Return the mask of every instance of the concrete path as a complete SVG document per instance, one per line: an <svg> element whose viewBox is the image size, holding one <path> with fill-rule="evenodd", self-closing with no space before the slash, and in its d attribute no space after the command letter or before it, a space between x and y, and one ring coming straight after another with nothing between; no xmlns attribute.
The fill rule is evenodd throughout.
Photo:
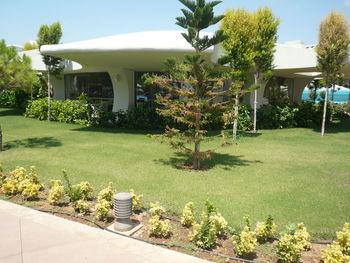
<svg viewBox="0 0 350 263"><path fill-rule="evenodd" d="M62 262L66 263L75 262L91 262L95 263L102 262L116 262L120 263L124 262L137 263L141 262L162 263L171 262L182 263L209 263L207 261L171 250L152 245L108 232L79 223L41 212L5 201L0 200L0 263L49 263Z"/></svg>

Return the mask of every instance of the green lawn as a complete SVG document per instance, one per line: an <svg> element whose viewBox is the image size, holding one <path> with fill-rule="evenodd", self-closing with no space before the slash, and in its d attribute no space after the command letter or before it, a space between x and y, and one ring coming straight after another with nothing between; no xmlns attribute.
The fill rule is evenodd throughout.
<svg viewBox="0 0 350 263"><path fill-rule="evenodd" d="M262 220L269 214L273 215L280 226L293 222L303 221L315 237L331 237L346 221L350 222L350 120L335 124L327 129L328 135L322 139L316 130L304 129L264 130L260 136L247 136L240 139L238 144L222 148L217 147L221 142L219 137L210 142L211 147L216 147L218 153L210 163L213 168L199 172L176 169L173 165L179 157L166 145L146 137L147 132L91 128L54 122L50 123L24 118L15 111L3 108L0 112L0 124L2 125L4 142L7 149L0 154L0 163L8 170L18 166L36 165L42 180L47 183L50 179L61 179L61 169L66 167L73 183L88 179L98 190L106 186L109 181L113 181L119 191L125 191L132 188L138 193L143 194L145 201L159 201L174 213L179 213L186 202L192 201L202 209L204 199L212 200L232 226L237 227L243 224L242 216L249 214L254 220Z"/></svg>

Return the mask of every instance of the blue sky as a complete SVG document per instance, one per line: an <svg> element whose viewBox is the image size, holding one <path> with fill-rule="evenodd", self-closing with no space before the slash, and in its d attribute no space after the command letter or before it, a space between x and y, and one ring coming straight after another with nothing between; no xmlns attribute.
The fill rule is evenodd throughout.
<svg viewBox="0 0 350 263"><path fill-rule="evenodd" d="M8 44L22 44L30 40L36 39L37 32L41 24L50 24L56 21L60 21L63 28L62 42L64 43L89 39L123 33L136 32L152 30L181 30L175 23L175 17L181 15L182 4L175 0L127 0L123 1L117 0L40 0L1 0L0 33L0 38L5 39ZM279 43L291 40L301 40L307 44L317 43L318 26L321 19L332 10L341 11L350 21L350 0L225 0L215 8L216 14L221 14L228 8L246 8L252 11L259 7L266 6L270 7L276 16L280 18L281 22L279 30ZM213 31L218 27L211 27L206 31Z"/></svg>

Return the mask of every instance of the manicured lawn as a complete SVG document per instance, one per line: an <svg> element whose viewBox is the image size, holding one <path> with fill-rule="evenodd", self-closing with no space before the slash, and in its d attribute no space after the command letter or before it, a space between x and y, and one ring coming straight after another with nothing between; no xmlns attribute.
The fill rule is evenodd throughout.
<svg viewBox="0 0 350 263"><path fill-rule="evenodd" d="M15 111L3 108L0 112L0 118L6 150L0 154L0 163L8 170L18 166L37 166L40 178L46 183L51 179L61 179L61 168L67 169L73 183L87 179L98 190L106 186L109 181L113 181L119 191L126 191L131 188L143 195L146 202L158 200L174 213L180 213L186 202L193 201L201 210L204 200L209 199L215 204L233 227L240 227L243 223L242 217L249 214L254 222L263 219L269 214L273 215L279 227L288 223L303 221L315 237L331 237L346 221L350 222L350 120L335 124L327 130L328 134L323 138L319 136L319 131L307 129L264 130L260 136L248 136L241 138L237 144L219 149L220 138L216 137L210 143L211 147L218 147L217 154L210 163L213 168L199 172L177 169L172 165L179 157L168 146L146 137L147 132L91 128L54 122L50 123L24 118Z"/></svg>

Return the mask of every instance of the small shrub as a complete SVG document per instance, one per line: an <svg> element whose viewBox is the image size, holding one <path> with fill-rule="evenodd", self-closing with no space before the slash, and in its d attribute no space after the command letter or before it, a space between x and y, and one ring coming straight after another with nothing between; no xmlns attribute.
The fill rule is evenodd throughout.
<svg viewBox="0 0 350 263"><path fill-rule="evenodd" d="M194 225L195 223L194 206L193 202L190 202L186 204L183 210L181 220L181 224L187 227L190 227Z"/></svg>
<svg viewBox="0 0 350 263"><path fill-rule="evenodd" d="M255 249L257 244L257 240L255 236L255 232L250 230L250 227L246 225L243 229L241 233L238 235L233 235L232 240L232 241L234 248L235 253L239 256L243 256L250 253L254 252Z"/></svg>
<svg viewBox="0 0 350 263"><path fill-rule="evenodd" d="M110 207L114 206L113 205L115 190L111 181L108 185L108 187L101 190L98 195L98 201L103 200L105 200L109 202L110 203Z"/></svg>
<svg viewBox="0 0 350 263"><path fill-rule="evenodd" d="M15 177L11 176L6 178L5 178L2 184L2 185L1 189L4 194L9 195L14 195L18 193L18 188L19 184L17 179Z"/></svg>
<svg viewBox="0 0 350 263"><path fill-rule="evenodd" d="M110 202L104 199L100 199L96 205L95 208L95 217L99 220L103 221L107 221L111 213L110 208Z"/></svg>
<svg viewBox="0 0 350 263"><path fill-rule="evenodd" d="M298 225L297 223L297 228L294 234L295 238L296 237L298 244L299 245L304 249L302 250L307 250L311 249L311 237L303 223L299 223Z"/></svg>
<svg viewBox="0 0 350 263"><path fill-rule="evenodd" d="M92 198L93 189L89 182L85 181L73 186L72 185L73 191L81 193L81 198L78 199L81 199L86 200Z"/></svg>
<svg viewBox="0 0 350 263"><path fill-rule="evenodd" d="M65 192L62 182L59 180L52 180L51 183L51 187L48 196L48 200L50 204L55 205L59 205L63 203L64 202Z"/></svg>
<svg viewBox="0 0 350 263"><path fill-rule="evenodd" d="M188 235L190 241L194 243L196 246L207 249L212 248L216 243L216 234L215 230L212 226L208 218L203 220L200 224L194 224L192 231L190 231L189 236Z"/></svg>
<svg viewBox="0 0 350 263"><path fill-rule="evenodd" d="M151 215L152 216L158 216L160 217L164 215L166 211L160 204L161 203L157 201L156 203L150 203L150 207L149 212Z"/></svg>
<svg viewBox="0 0 350 263"><path fill-rule="evenodd" d="M345 223L342 230L336 233L337 239L338 240L332 243L332 244L327 246L327 249L321 251L322 253L322 258L324 262L325 263L345 263L350 262L350 225L349 223Z"/></svg>
<svg viewBox="0 0 350 263"><path fill-rule="evenodd" d="M275 233L276 228L276 224L273 221L273 219L271 215L269 215L265 222L257 222L256 226L255 231L256 236L259 242L265 242L267 239L272 238Z"/></svg>
<svg viewBox="0 0 350 263"><path fill-rule="evenodd" d="M26 199L32 199L37 198L39 194L39 190L40 190L42 186L41 185L34 182L27 178L20 182L18 188L21 193L22 197Z"/></svg>
<svg viewBox="0 0 350 263"><path fill-rule="evenodd" d="M277 257L280 261L280 262L289 263L299 262L300 261L301 253L303 249L303 247L299 244L297 239L294 235L290 234L286 234L282 235L279 241L276 246L277 252L276 251Z"/></svg>
<svg viewBox="0 0 350 263"><path fill-rule="evenodd" d="M149 234L150 236L163 237L167 237L170 235L171 229L170 221L168 220L161 220L159 215L154 215L149 221Z"/></svg>
<svg viewBox="0 0 350 263"><path fill-rule="evenodd" d="M227 221L224 218L221 214L222 213L216 213L214 214L209 216L209 220L217 236L223 236L226 231L226 229L228 225Z"/></svg>
<svg viewBox="0 0 350 263"><path fill-rule="evenodd" d="M137 211L141 210L142 206L142 201L143 195L136 195L133 189L130 189L129 191L132 195L132 203L133 207L132 209L133 211Z"/></svg>
<svg viewBox="0 0 350 263"><path fill-rule="evenodd" d="M81 188L79 187L72 186L69 179L67 172L65 169L62 169L63 177L65 181L66 185L65 191L69 198L70 203L71 202L75 202L84 198L84 194Z"/></svg>
<svg viewBox="0 0 350 263"><path fill-rule="evenodd" d="M84 215L88 214L90 211L89 207L89 203L85 201L81 200L79 200L73 203L73 205L74 209L80 213Z"/></svg>

